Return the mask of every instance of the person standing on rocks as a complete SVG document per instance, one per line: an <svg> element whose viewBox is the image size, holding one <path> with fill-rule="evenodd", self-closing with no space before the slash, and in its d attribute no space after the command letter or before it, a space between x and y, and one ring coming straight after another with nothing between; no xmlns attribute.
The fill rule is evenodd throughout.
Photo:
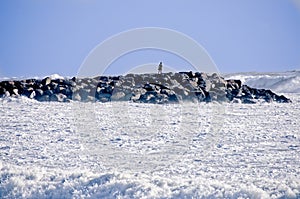
<svg viewBox="0 0 300 199"><path fill-rule="evenodd" d="M160 62L158 68L158 74L162 74L162 66L163 68L162 62Z"/></svg>

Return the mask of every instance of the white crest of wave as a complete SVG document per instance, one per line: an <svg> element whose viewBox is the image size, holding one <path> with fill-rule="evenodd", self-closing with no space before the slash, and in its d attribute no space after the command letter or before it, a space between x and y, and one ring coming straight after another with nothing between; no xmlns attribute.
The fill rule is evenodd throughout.
<svg viewBox="0 0 300 199"><path fill-rule="evenodd" d="M252 87L257 88L266 89L270 89L275 92L282 93L300 93L300 71L298 70L293 70L295 71L280 72L276 73L272 72L268 73L254 73L256 72L248 73L239 73L229 74L225 75L226 79L239 79L245 84Z"/></svg>

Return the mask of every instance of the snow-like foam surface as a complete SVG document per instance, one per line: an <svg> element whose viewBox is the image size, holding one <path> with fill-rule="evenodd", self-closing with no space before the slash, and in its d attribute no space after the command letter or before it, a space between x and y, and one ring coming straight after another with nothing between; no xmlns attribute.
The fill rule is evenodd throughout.
<svg viewBox="0 0 300 199"><path fill-rule="evenodd" d="M0 75L0 81L16 80L31 79L43 79L47 77L50 77L52 79L58 79L73 78L71 77L64 77L58 74L53 74L49 76L37 76L21 77L23 76L19 77L1 77Z"/></svg>
<svg viewBox="0 0 300 199"><path fill-rule="evenodd" d="M238 73L225 75L226 79L239 79L245 84L252 87L257 88L271 89L275 92L282 93L300 93L300 71L295 70L297 71L292 71L277 73Z"/></svg>
<svg viewBox="0 0 300 199"><path fill-rule="evenodd" d="M300 198L300 136L299 131L300 95L291 94L292 104L263 103L253 105L245 104L196 104L190 103L170 105L140 104L120 102L112 103L83 103L79 102L63 103L43 103L21 98L12 99L6 98L0 99L0 198ZM215 120L222 121L222 128L218 132L210 133ZM224 107L225 111L219 111Z"/></svg>
<svg viewBox="0 0 300 199"><path fill-rule="evenodd" d="M51 79L64 79L64 77L57 74L53 74L49 76Z"/></svg>

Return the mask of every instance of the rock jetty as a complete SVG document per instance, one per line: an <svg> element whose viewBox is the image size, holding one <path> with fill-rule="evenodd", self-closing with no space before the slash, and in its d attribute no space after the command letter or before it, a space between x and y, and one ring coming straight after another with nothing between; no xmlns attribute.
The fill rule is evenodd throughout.
<svg viewBox="0 0 300 199"><path fill-rule="evenodd" d="M99 76L91 78L78 78L74 77L70 79L52 79L50 76L43 79L30 79L7 81L0 82L0 97L17 97L22 95L42 102L48 101L69 102L73 100L86 102L93 101L103 102L116 101L130 101L144 103L153 103L157 104L170 103L178 103L182 101L201 102L210 102L214 101L221 102L227 102L246 103L250 104L262 101L267 102L289 103L291 100L282 95L279 96L270 90L252 88L246 85L243 85L241 81L232 79L226 80L215 73L211 74L190 71L190 72L169 73L157 74L129 74L122 76Z"/></svg>

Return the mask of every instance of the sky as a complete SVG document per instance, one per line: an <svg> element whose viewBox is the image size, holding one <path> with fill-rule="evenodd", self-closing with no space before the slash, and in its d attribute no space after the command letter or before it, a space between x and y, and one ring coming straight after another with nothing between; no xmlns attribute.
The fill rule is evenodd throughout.
<svg viewBox="0 0 300 199"><path fill-rule="evenodd" d="M0 76L5 77L17 77L44 76L56 73L65 76L75 76L84 60L95 47L112 36L131 29L147 27L156 27L165 28L177 31L186 35L193 39L203 47L217 66L221 73L240 72L247 72L251 71L262 72L296 70L300 69L300 5L299 0L198 0L181 1L167 0L162 1L156 0L147 1L137 0L37 0L2 0L0 4ZM153 49L130 53L119 58L112 64L108 73L116 74L121 73L135 66L150 63L158 63L162 61L169 66L174 67L178 70L189 70L187 62L174 54Z"/></svg>

